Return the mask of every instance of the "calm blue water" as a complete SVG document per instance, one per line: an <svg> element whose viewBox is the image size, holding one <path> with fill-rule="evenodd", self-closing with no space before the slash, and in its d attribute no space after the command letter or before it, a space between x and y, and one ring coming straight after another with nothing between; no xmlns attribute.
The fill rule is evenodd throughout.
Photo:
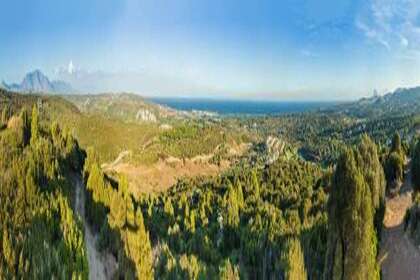
<svg viewBox="0 0 420 280"><path fill-rule="evenodd" d="M296 113L320 109L334 105L336 103L330 102L290 102L268 101L257 101L235 100L207 99L187 98L150 98L153 102L171 107L175 109L189 111L195 110L215 112L222 115L242 114L251 115L272 115L290 113Z"/></svg>

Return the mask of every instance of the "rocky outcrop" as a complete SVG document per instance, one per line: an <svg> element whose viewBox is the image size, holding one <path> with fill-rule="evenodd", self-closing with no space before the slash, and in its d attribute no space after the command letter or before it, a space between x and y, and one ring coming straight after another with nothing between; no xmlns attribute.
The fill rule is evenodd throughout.
<svg viewBox="0 0 420 280"><path fill-rule="evenodd" d="M277 160L283 152L284 146L285 148L285 143L278 138L276 137L270 136L266 139L265 143L266 155L266 164L270 164Z"/></svg>
<svg viewBox="0 0 420 280"><path fill-rule="evenodd" d="M136 120L140 121L149 122L156 122L157 120L157 118L155 114L149 110L147 109L139 109L136 115Z"/></svg>

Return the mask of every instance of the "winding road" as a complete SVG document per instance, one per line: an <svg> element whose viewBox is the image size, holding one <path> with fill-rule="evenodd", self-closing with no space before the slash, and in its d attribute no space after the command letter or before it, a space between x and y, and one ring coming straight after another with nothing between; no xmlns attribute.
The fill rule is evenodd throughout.
<svg viewBox="0 0 420 280"><path fill-rule="evenodd" d="M397 279L406 280L413 280L420 279L420 251L404 231L404 217L407 209L411 208L412 202L411 170L407 172L401 191L395 197L387 198L384 225L382 236L381 248L379 256L379 260L381 264L383 280L393 280Z"/></svg>

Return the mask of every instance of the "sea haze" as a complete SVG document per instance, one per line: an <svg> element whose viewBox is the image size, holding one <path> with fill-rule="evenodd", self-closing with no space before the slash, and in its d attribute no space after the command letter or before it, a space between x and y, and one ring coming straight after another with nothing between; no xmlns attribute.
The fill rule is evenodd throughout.
<svg viewBox="0 0 420 280"><path fill-rule="evenodd" d="M273 115L291 113L296 113L310 111L329 107L338 103L336 102L297 101L262 101L240 100L207 99L201 98L175 98L157 97L155 98L150 98L150 100L161 105L165 105L178 110L190 111L194 110L214 112L223 115L245 114L246 115Z"/></svg>

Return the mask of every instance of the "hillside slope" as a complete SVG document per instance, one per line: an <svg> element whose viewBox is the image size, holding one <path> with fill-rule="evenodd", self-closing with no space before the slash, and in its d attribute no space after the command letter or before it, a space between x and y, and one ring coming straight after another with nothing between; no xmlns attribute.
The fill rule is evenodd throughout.
<svg viewBox="0 0 420 280"><path fill-rule="evenodd" d="M403 114L407 114L420 113L420 87L415 87L413 88L401 88L381 96L376 96L368 98L363 98L355 102L343 104L329 109L332 111L344 113L352 116L361 117L380 117L386 114L394 114L398 115Z"/></svg>
<svg viewBox="0 0 420 280"><path fill-rule="evenodd" d="M160 120L167 120L171 118L179 118L180 116L176 110L157 104L150 102L138 95L126 93L121 93L117 94L108 94L86 95L63 95L64 98L77 106L83 113L100 115L112 119L116 119L128 122L156 122Z"/></svg>

